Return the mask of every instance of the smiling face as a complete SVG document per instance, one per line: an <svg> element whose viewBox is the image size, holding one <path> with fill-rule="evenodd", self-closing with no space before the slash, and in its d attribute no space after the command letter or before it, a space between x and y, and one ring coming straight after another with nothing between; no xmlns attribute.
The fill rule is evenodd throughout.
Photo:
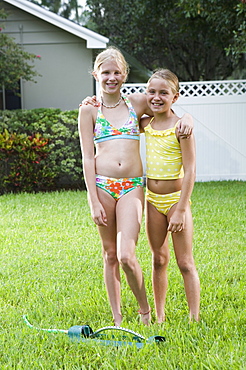
<svg viewBox="0 0 246 370"><path fill-rule="evenodd" d="M148 105L152 111L158 113L162 113L166 112L171 109L172 104L178 99L179 94L178 92L174 92L170 85L168 81L162 78L156 77L152 78L151 78L148 84L146 94L147 92L147 101Z"/></svg>
<svg viewBox="0 0 246 370"><path fill-rule="evenodd" d="M102 91L103 92L110 94L118 92L125 81L126 77L126 75L118 65L116 61L112 60L109 60L101 64L98 70L94 75L94 76L99 83Z"/></svg>

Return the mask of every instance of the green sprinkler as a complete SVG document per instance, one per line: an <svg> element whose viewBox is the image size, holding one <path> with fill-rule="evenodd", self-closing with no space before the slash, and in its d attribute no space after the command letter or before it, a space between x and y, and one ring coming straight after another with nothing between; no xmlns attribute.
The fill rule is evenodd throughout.
<svg viewBox="0 0 246 370"><path fill-rule="evenodd" d="M71 327L67 330L59 329L45 329L36 327L31 324L28 320L26 315L23 316L24 321L30 328L41 331L45 331L51 333L57 333L61 332L67 334L71 340L79 342L95 343L106 346L108 345L117 347L127 345L131 346L135 346L140 349L146 344L160 343L165 342L165 337L157 335L152 336L147 339L140 334L128 329L122 327L114 326L107 326L94 331L92 329L89 325L76 325Z"/></svg>

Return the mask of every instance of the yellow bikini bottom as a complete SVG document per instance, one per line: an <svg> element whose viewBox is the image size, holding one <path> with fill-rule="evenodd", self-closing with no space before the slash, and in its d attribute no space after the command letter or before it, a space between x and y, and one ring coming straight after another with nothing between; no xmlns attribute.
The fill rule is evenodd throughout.
<svg viewBox="0 0 246 370"><path fill-rule="evenodd" d="M158 194L154 193L148 189L146 189L146 200L156 208L159 212L164 214L165 216L168 213L172 206L179 202L181 191L165 194Z"/></svg>

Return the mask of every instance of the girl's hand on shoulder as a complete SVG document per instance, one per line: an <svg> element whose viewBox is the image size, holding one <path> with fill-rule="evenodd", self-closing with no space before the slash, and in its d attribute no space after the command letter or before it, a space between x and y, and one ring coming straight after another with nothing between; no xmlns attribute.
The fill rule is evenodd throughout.
<svg viewBox="0 0 246 370"><path fill-rule="evenodd" d="M168 228L167 230L171 232L171 233L176 232L174 233L179 232L183 230L185 226L185 212L180 211L177 209L176 209L170 218Z"/></svg>
<svg viewBox="0 0 246 370"><path fill-rule="evenodd" d="M81 103L82 104L79 104L80 107L84 105L91 105L95 107L99 107L100 106L100 102L98 101L96 96L95 95L91 97L89 96L88 96L84 99L83 100Z"/></svg>
<svg viewBox="0 0 246 370"><path fill-rule="evenodd" d="M193 117L188 113L184 114L179 123L177 126L178 131L180 139L181 138L189 138L191 135L193 131L194 125L193 121Z"/></svg>

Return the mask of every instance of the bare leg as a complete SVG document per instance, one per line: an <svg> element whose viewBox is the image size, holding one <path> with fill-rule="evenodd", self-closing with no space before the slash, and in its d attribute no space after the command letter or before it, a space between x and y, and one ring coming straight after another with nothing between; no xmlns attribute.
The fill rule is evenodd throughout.
<svg viewBox="0 0 246 370"><path fill-rule="evenodd" d="M143 201L144 197L142 188L137 188L124 195L118 202L116 207L117 227L117 251L118 259L126 276L127 281L140 306L141 316L142 322L147 325L149 324L151 318L149 305L147 299L143 275L135 254L136 245L141 225L143 206Z"/></svg>
<svg viewBox="0 0 246 370"><path fill-rule="evenodd" d="M120 304L120 278L119 265L118 260L114 256L110 257L110 252L103 252L104 256L104 279L106 286L108 296L112 311L114 323L115 326L120 326L122 319Z"/></svg>
<svg viewBox="0 0 246 370"><path fill-rule="evenodd" d="M186 213L185 218L186 223L183 231L175 233L172 233L172 236L177 263L178 265L184 280L184 284L189 310L190 320L194 320L199 321L200 295L200 284L198 274L196 269L192 251L193 224L191 212L189 207ZM168 217L169 218L175 209L174 205L169 212Z"/></svg>
<svg viewBox="0 0 246 370"><path fill-rule="evenodd" d="M120 326L122 320L120 300L120 279L119 262L117 257L116 238L116 220L115 213L116 201L107 193L104 190L98 189L100 200L104 207L107 215L108 225L107 227L98 227L99 233L101 238L103 250L104 270L104 278L108 296L111 307L114 322L115 326Z"/></svg>
<svg viewBox="0 0 246 370"><path fill-rule="evenodd" d="M155 207L148 202L147 201L146 208L147 206L146 223L146 229L150 246L152 251L152 280L154 296L156 314L158 323L162 323L165 319L165 314L164 310L166 299L167 288L168 286L167 269L170 257L168 245L167 222L166 216L157 211Z"/></svg>

